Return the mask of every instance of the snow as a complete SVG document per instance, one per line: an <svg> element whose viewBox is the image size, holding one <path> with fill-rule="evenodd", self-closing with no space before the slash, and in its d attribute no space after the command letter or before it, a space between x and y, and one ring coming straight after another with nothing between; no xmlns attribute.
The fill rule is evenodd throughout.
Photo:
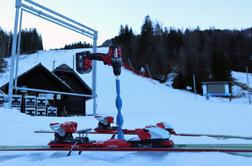
<svg viewBox="0 0 252 166"><path fill-rule="evenodd" d="M224 134L246 136L252 135L250 127L252 123L251 119L252 115L252 106L243 101L246 99L230 101L226 99L214 98L207 100L203 97L198 95L194 99L194 94L185 91L177 90L135 75L131 72L123 69L120 77L121 85L121 95L123 103L122 111L124 118L124 128L137 128L155 124L162 121L167 122L172 125L177 133L195 133ZM193 166L202 165L206 166L219 165L250 165L252 158L222 153L178 153L116 152L84 152L80 156L74 151L71 156L66 158L66 152L0 152L0 165L9 166L16 165L27 166L36 164L49 166L62 165L79 165L83 164L88 165L119 165L123 166L134 165L168 165L179 166L184 165ZM54 137L50 134L35 134L34 131L41 129L49 130L49 123L54 122L77 121L79 129L90 128L96 127L97 123L94 117L90 116L84 117L33 117L22 114L15 110L0 108L0 145L45 145ZM115 102L116 93L115 88L115 79L111 67L105 66L101 63L98 63L97 85L98 103L98 113L101 115L110 115L115 117L117 113ZM20 63L20 74L28 70L40 62L50 70L53 68L53 61L55 61L55 68L63 63L73 67L73 56L76 52L83 51L83 49L75 50L63 50L41 51L35 54L22 56ZM175 143L188 143L192 144L205 143L223 144L224 143L245 143L252 144L251 140L231 139L224 140L205 137L180 137L170 136ZM0 86L8 81L8 72L0 75ZM109 135L90 135L90 139L96 139L100 140L109 138ZM87 84L91 87L91 74L81 75ZM92 101L89 101L87 107L88 113L92 113ZM240 77L241 73L234 73L235 77L242 81ZM108 48L99 48L98 51L106 52Z"/></svg>
<svg viewBox="0 0 252 166"><path fill-rule="evenodd" d="M249 99L247 99L251 96L247 96L252 94L248 94L248 91L246 87L245 88L239 87L241 86L234 85L232 88L233 97L234 96L236 96L240 98L236 99L238 102L249 103ZM251 88L252 86L252 74L250 73L246 74L248 73L237 72L233 71L232 73L232 77L238 82L246 86L247 86L248 83L248 87ZM251 100L250 98L250 102L251 104Z"/></svg>
<svg viewBox="0 0 252 166"><path fill-rule="evenodd" d="M252 87L252 77L251 73L248 73L248 75L246 73L238 72L233 71L232 74L233 77L237 80L242 83L247 84L247 76L248 76L249 86L250 87Z"/></svg>

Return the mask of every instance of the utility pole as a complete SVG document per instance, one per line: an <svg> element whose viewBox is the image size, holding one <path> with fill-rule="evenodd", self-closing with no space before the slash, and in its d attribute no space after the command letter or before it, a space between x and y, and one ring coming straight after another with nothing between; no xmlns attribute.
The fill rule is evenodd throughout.
<svg viewBox="0 0 252 166"><path fill-rule="evenodd" d="M194 93L194 97L196 100L196 81L195 74L193 74L193 79Z"/></svg>
<svg viewBox="0 0 252 166"><path fill-rule="evenodd" d="M15 77L14 84L15 94L17 91L17 84L18 70L19 60L19 56L21 52L21 43L22 33L21 31L22 23L23 9L21 9L21 11L19 23L19 32L17 41L18 41L17 45L17 49L16 62Z"/></svg>
<svg viewBox="0 0 252 166"><path fill-rule="evenodd" d="M53 63L52 72L55 68L55 66L56 60L54 60Z"/></svg>
<svg viewBox="0 0 252 166"><path fill-rule="evenodd" d="M96 100L97 96L96 92L97 80L97 64L96 60L92 61L93 64L91 65L93 66L92 73L92 88L93 104L93 115L94 117L97 113L97 102ZM93 40L93 53L96 53L97 51L97 42L98 32L95 32L95 34Z"/></svg>
<svg viewBox="0 0 252 166"><path fill-rule="evenodd" d="M9 79L8 96L8 106L10 110L12 108L12 104L13 88L13 82L15 63L16 57L17 56L16 53L17 44L16 46L17 40L17 34L19 19L20 10L21 4L21 0L16 0L16 5L15 3L16 11L15 15L14 30L12 42L12 49L11 56L10 75Z"/></svg>
<svg viewBox="0 0 252 166"><path fill-rule="evenodd" d="M247 82L247 86L248 100L249 104L251 104L250 99L249 86L249 81L248 70L248 66L246 66L246 70Z"/></svg>

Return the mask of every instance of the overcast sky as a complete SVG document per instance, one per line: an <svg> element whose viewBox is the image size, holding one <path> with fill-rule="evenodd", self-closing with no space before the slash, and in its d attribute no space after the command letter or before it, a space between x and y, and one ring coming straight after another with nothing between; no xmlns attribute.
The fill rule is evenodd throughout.
<svg viewBox="0 0 252 166"><path fill-rule="evenodd" d="M128 24L137 33L139 33L145 16L150 15L151 19L154 21L158 20L163 26L179 28L194 28L198 26L202 29L206 29L212 27L223 29L244 29L252 26L252 0L122 0L33 0L35 1L57 11L82 23L99 31L98 44L100 44L107 39L111 38L118 34L120 25ZM44 47L47 49L52 48L58 48L75 41L84 41L91 42L90 40L80 35L46 21L25 13L23 19L23 28L35 27L42 35ZM16 0L0 0L0 26L6 31L13 31L15 9L14 5Z"/></svg>

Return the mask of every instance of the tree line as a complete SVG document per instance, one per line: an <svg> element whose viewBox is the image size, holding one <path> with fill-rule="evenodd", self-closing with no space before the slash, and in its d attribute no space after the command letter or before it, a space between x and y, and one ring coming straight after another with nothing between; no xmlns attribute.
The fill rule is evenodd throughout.
<svg viewBox="0 0 252 166"><path fill-rule="evenodd" d="M26 29L21 31L21 46L20 50L21 54L31 54L37 52L39 50L43 50L43 44L42 37L37 31L34 27L33 29Z"/></svg>
<svg viewBox="0 0 252 166"><path fill-rule="evenodd" d="M91 44L87 43L84 41L83 44L80 40L79 42L75 42L70 44L66 44L64 47L64 48L61 49L70 49L85 48L90 48L93 46Z"/></svg>
<svg viewBox="0 0 252 166"><path fill-rule="evenodd" d="M193 86L193 81L192 76L196 75L197 92L201 93L201 84L205 81L232 81L231 71L245 71L245 67L248 66L252 70L252 28L243 30L221 30L213 28L206 30L200 30L200 28L182 30L172 28L162 27L159 22L153 22L149 16L146 16L142 25L140 34L135 34L132 29L127 25L120 27L119 35L112 39L113 44L119 45L122 47L123 57L123 62L133 67L134 69L139 71L143 69L146 71L149 70L153 78L162 82L165 82L168 74L175 71L176 75L173 81L173 88L186 89L187 86Z"/></svg>
<svg viewBox="0 0 252 166"><path fill-rule="evenodd" d="M8 45L9 41L9 34L8 34L5 32L0 28L0 73L4 72L4 70L7 64L4 60L4 56L5 58L8 53L9 55L9 46L8 48L9 44Z"/></svg>
<svg viewBox="0 0 252 166"><path fill-rule="evenodd" d="M25 29L21 31L21 40L20 53L23 54L29 54L34 53L39 50L43 50L43 44L41 35L39 34L35 28L31 29ZM4 60L4 58L11 56L12 42L13 34L10 32L6 32L2 29L0 27L0 72L4 72L4 70L6 67L6 63Z"/></svg>

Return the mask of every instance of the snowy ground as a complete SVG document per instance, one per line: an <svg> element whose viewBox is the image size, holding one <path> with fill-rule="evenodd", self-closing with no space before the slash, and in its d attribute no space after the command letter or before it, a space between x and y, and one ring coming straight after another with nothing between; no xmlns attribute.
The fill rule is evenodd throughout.
<svg viewBox="0 0 252 166"><path fill-rule="evenodd" d="M245 103L249 103L249 99L250 99L250 103L252 103L251 97L252 99L251 92L249 94L247 88L242 88L239 86L236 85L232 87L233 95L235 96L239 96L239 98L235 100L237 101ZM233 70L232 74L233 78L235 78L238 82L247 86L250 88L252 87L252 75L251 73L245 74L247 73L238 72L234 72Z"/></svg>
<svg viewBox="0 0 252 166"><path fill-rule="evenodd" d="M252 87L252 77L251 73L248 73L248 76L246 73L238 72L233 71L232 74L232 76L240 82L246 84L247 84L247 80L249 84L249 87ZM247 79L248 77L248 81Z"/></svg>
<svg viewBox="0 0 252 166"><path fill-rule="evenodd" d="M193 94L184 91L176 90L160 84L156 82L154 83L148 79L139 77L126 70L122 70L121 81L121 94L123 101L124 128L133 128L142 127L162 121L166 121L173 125L177 133L193 133L227 134L245 136L251 136L252 116L252 107L243 100L235 100L230 102L226 99L212 98L206 101L204 97L198 96L195 99ZM219 165L250 165L252 158L250 158L222 153L147 153L117 152L85 152L80 156L75 153L71 156L66 158L66 152L0 152L0 165L8 166L17 165L27 166L36 164L49 166L62 165L76 165L80 164L91 165L166 165L179 166L183 165L192 166L202 165L206 166ZM41 117L32 117L21 114L15 110L11 110L0 108L0 145L45 145L53 136L49 134L34 134L33 131L40 129L49 129L48 124L52 122L77 121L80 128L92 128L96 127L96 120L92 117L71 117L63 118ZM109 115L116 116L115 97L115 79L112 72L112 68L105 66L101 63L98 63L98 113L102 115ZM81 50L56 51L41 52L28 56L23 56L20 65L20 73L24 72L37 63L41 63L51 70L54 59L57 66L65 63L71 66L74 53ZM221 140L205 137L192 138L186 137L173 137L174 143L248 143L252 144L252 141L236 139ZM8 79L8 73L0 75L0 85L4 84ZM81 76L91 87L91 79L90 74ZM105 135L91 136L91 139L104 139L110 137ZM87 105L88 113L92 113L92 101ZM103 47L100 51L107 51Z"/></svg>

